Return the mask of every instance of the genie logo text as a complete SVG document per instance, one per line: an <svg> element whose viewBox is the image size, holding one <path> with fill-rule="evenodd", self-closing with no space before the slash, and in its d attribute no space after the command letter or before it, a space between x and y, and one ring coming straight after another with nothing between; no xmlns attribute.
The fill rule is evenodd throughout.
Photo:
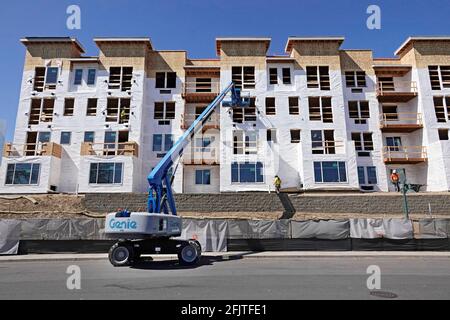
<svg viewBox="0 0 450 320"><path fill-rule="evenodd" d="M137 224L136 221L130 220L131 219L121 220L111 219L109 223L110 228L113 229L123 229L127 230L130 229L135 229L137 228Z"/></svg>

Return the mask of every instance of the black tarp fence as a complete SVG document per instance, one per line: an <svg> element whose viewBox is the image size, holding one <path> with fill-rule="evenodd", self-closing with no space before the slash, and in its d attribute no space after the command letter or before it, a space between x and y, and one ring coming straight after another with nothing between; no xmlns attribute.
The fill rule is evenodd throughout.
<svg viewBox="0 0 450 320"><path fill-rule="evenodd" d="M205 251L294 251L347 251L351 250L404 251L413 250L422 251L439 250L450 251L450 219L426 219L418 220L396 219L354 219L332 220L308 220L304 221L288 220L279 220L273 221L263 220L211 219L183 219L183 229L182 238L197 238ZM27 252L90 252L95 251L102 252L112 242L104 233L104 219L34 219L12 220L0 220L0 254L15 254Z"/></svg>

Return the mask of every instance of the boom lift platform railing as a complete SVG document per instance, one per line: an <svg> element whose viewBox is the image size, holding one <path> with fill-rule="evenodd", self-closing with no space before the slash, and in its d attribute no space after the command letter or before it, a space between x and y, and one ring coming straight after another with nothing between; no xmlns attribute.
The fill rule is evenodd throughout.
<svg viewBox="0 0 450 320"><path fill-rule="evenodd" d="M231 82L224 89L205 109L172 147L158 164L150 173L147 178L150 186L147 207L149 212L130 212L126 210L121 210L107 215L105 225L105 234L120 240L109 249L109 260L113 266L126 266L138 262L142 254L177 254L180 264L187 265L193 265L199 261L201 254L201 246L197 240L179 240L170 238L180 236L182 229L182 220L177 214L176 204L173 196L172 185L174 174L185 149L196 133L200 131L214 111L222 103L222 107L241 108L249 106L251 100L247 97L243 98L239 89ZM223 101L229 93L231 93L231 101ZM169 176L169 170L175 165L174 171Z"/></svg>

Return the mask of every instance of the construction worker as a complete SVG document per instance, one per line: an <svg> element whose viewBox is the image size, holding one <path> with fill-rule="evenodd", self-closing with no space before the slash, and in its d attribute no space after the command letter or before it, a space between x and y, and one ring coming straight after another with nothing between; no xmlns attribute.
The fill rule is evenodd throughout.
<svg viewBox="0 0 450 320"><path fill-rule="evenodd" d="M277 194L280 192L281 184L281 180L279 176L277 174L274 178L274 183L273 181Z"/></svg>
<svg viewBox="0 0 450 320"><path fill-rule="evenodd" d="M396 192L400 192L399 181L399 177L400 179L398 172L397 174L397 170L393 170L390 176L391 181L394 185L395 186L395 190Z"/></svg>
<svg viewBox="0 0 450 320"><path fill-rule="evenodd" d="M126 113L124 108L123 110L122 108L120 115L120 122L123 123L125 122Z"/></svg>

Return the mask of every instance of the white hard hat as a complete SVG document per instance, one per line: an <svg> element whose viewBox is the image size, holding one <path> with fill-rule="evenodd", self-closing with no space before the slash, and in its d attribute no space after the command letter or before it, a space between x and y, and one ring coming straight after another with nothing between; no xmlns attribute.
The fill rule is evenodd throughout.
<svg viewBox="0 0 450 320"><path fill-rule="evenodd" d="M393 170L392 173L397 173L397 170Z"/></svg>

